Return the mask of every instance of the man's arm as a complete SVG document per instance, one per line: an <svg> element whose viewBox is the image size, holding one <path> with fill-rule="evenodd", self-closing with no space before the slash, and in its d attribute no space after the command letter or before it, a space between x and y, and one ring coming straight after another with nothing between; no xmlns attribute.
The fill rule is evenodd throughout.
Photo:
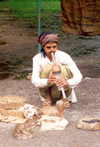
<svg viewBox="0 0 100 147"><path fill-rule="evenodd" d="M68 54L64 53L62 59L61 60L63 65L67 66L67 68L69 68L73 76L72 78L67 80L67 83L69 83L69 87L71 88L75 88L81 81L82 79L82 75L78 68L76 64Z"/></svg>
<svg viewBox="0 0 100 147"><path fill-rule="evenodd" d="M31 80L33 84L37 87L40 87L41 88L46 86L47 84L47 80L49 79L40 79L40 73L41 69L40 64L41 60L40 62L40 57L39 56L35 56L33 59L33 69L32 76Z"/></svg>

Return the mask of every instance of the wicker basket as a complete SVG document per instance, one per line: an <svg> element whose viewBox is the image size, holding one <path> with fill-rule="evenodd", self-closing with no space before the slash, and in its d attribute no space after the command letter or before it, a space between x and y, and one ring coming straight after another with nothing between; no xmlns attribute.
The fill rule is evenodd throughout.
<svg viewBox="0 0 100 147"><path fill-rule="evenodd" d="M6 116L12 116L16 117L25 118L23 114L22 108L21 110L18 108L22 107L23 108L25 104L26 103L7 103L9 104L4 104L0 105L0 111L1 115Z"/></svg>
<svg viewBox="0 0 100 147"><path fill-rule="evenodd" d="M10 95L2 95L4 96L0 96L0 106L2 104L15 103L27 103L27 102L26 98L22 96Z"/></svg>
<svg viewBox="0 0 100 147"><path fill-rule="evenodd" d="M54 106L50 106L52 107L46 107L40 108L40 109L42 113L42 115L57 116L59 116L59 113L56 107Z"/></svg>

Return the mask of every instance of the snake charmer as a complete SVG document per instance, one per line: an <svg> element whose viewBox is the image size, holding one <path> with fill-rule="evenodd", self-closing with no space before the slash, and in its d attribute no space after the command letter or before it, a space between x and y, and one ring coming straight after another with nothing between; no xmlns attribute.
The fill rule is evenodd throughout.
<svg viewBox="0 0 100 147"><path fill-rule="evenodd" d="M70 103L72 102L73 103L77 102L77 100L74 89L81 81L82 79L82 75L78 68L76 64L70 56L70 55L62 51L58 50L58 43L59 39L58 35L52 32L44 32L39 36L38 41L41 45L41 53L39 53L33 57L33 67L32 78L31 80L32 82L39 90L40 97L43 102L43 106L47 106L47 107L51 106L52 102L55 102L59 100L62 100L64 104L64 108L66 108L70 107ZM54 63L53 60L51 52L52 53L53 53L55 57L56 63L59 65L61 72L59 73L60 75L58 79L55 74L52 73L52 67ZM62 92L58 90L58 87L63 87L64 90L66 95L66 99L63 98Z"/></svg>

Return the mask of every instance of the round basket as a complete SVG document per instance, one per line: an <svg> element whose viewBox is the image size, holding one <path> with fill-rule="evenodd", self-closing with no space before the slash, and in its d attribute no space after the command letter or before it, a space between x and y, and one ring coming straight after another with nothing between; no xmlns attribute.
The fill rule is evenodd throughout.
<svg viewBox="0 0 100 147"><path fill-rule="evenodd" d="M88 118L84 118L80 119L77 125L78 128L81 129L90 130L95 131L96 130L100 130L100 119L98 118L86 117Z"/></svg>
<svg viewBox="0 0 100 147"><path fill-rule="evenodd" d="M4 104L0 105L0 111L1 115L6 116L12 116L16 117L25 118L23 114L23 108L25 104L26 103L7 103L9 104ZM20 108L20 109L19 110L19 108Z"/></svg>
<svg viewBox="0 0 100 147"><path fill-rule="evenodd" d="M54 106L50 106L52 107L46 107L40 108L40 109L42 113L42 115L57 116L59 116L59 113L56 107Z"/></svg>
<svg viewBox="0 0 100 147"><path fill-rule="evenodd" d="M27 102L26 98L22 96L10 95L2 95L4 96L0 96L0 106L2 104L15 103L26 103Z"/></svg>
<svg viewBox="0 0 100 147"><path fill-rule="evenodd" d="M60 121L60 117L54 116L42 116L41 130L51 130L49 131L57 130L61 130L65 129L65 128L68 124L68 122L64 117L62 121Z"/></svg>

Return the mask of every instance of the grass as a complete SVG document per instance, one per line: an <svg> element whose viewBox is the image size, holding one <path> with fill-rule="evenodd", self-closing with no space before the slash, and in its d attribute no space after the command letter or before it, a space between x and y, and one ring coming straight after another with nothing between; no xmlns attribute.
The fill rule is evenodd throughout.
<svg viewBox="0 0 100 147"><path fill-rule="evenodd" d="M12 20L16 21L27 22L28 27L37 28L38 26L38 16L37 12L38 8L37 7L37 0L5 0L1 2L0 3L0 12L4 12L6 14L5 17L10 18ZM40 4L41 10L40 8L41 15L40 13L41 17L41 29L44 28L42 29L47 29L48 27L49 31L51 29L57 29L61 28L61 23L63 22L56 20L56 16L57 16L61 9L60 5L60 1L58 0L52 1L54 0L40 0ZM54 22L56 21L57 23Z"/></svg>
<svg viewBox="0 0 100 147"><path fill-rule="evenodd" d="M19 20L20 20L20 17L23 21L25 18L37 18L37 4L35 0L31 1L33 0L26 1L26 0L23 1L23 0L22 1L18 0L8 0L0 2L0 11L5 11L7 8L9 11L9 16L11 15L13 17Z"/></svg>
<svg viewBox="0 0 100 147"><path fill-rule="evenodd" d="M5 0L1 2L0 0L0 12L2 12L8 10L9 10L9 15L7 16L11 17L10 16L14 18L15 19L23 21L25 20L27 21L31 21L36 22L37 18L38 18L37 11L37 0ZM46 14L51 13L51 14L55 14L53 13L56 12L60 10L60 1L45 1L41 0L40 2L41 8L41 18L42 20L45 16L46 18L44 18L48 20L48 16L46 17L45 13Z"/></svg>

